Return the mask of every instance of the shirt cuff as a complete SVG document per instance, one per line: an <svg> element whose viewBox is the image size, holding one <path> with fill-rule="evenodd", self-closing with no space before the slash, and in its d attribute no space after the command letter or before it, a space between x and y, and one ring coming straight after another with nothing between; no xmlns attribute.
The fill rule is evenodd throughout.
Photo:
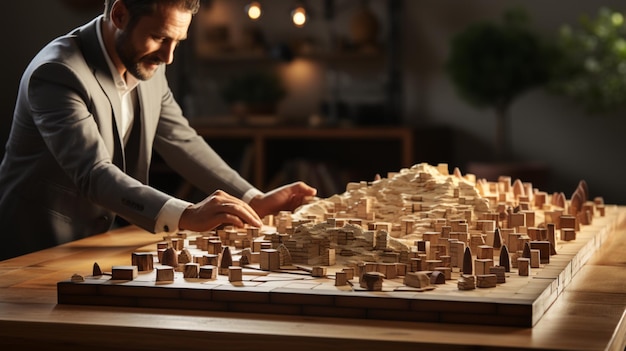
<svg viewBox="0 0 626 351"><path fill-rule="evenodd" d="M249 204L249 203L254 197L265 194L259 190L255 188L252 188L246 192L242 197L242 201L243 201Z"/></svg>
<svg viewBox="0 0 626 351"><path fill-rule="evenodd" d="M159 213L157 217L155 228L155 233L168 232L175 232L179 230L179 224L180 218L182 214L185 209L192 205L190 202L185 201L175 198L171 198L164 204Z"/></svg>

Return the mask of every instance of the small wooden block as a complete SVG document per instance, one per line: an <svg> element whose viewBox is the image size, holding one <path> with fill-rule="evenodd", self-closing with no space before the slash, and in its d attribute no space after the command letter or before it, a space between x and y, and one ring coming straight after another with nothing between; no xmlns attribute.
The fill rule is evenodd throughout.
<svg viewBox="0 0 626 351"><path fill-rule="evenodd" d="M131 257L132 265L137 266L138 271L144 272L145 271L150 271L154 269L153 265L154 261L153 254L148 252L134 252Z"/></svg>
<svg viewBox="0 0 626 351"><path fill-rule="evenodd" d="M559 219L560 229L567 228L571 228L575 229L576 227L576 218L575 216L565 215L561 215Z"/></svg>
<svg viewBox="0 0 626 351"><path fill-rule="evenodd" d="M360 280L360 287L372 291L382 291L382 287L384 278L384 274L377 272L365 272Z"/></svg>
<svg viewBox="0 0 626 351"><path fill-rule="evenodd" d="M131 280L135 279L138 275L138 271L137 266L113 266L112 269L112 280Z"/></svg>
<svg viewBox="0 0 626 351"><path fill-rule="evenodd" d="M529 276L530 272L530 259L528 258L519 257L517 260L518 267L518 272L519 276Z"/></svg>
<svg viewBox="0 0 626 351"><path fill-rule="evenodd" d="M445 284L445 280L446 280L444 273L435 270L434 272L433 270L430 276L430 283L434 285L437 284Z"/></svg>
<svg viewBox="0 0 626 351"><path fill-rule="evenodd" d="M351 267L349 268L343 268L342 271L346 273L346 278L347 280L351 280L354 279L355 269Z"/></svg>
<svg viewBox="0 0 626 351"><path fill-rule="evenodd" d="M315 267L312 267L311 274L313 277L325 277L327 272L326 267L317 266L313 266Z"/></svg>
<svg viewBox="0 0 626 351"><path fill-rule="evenodd" d="M550 241L531 241L530 244L530 248L532 249L536 249L540 251L540 263L543 264L549 264L550 262L551 249L551 245Z"/></svg>
<svg viewBox="0 0 626 351"><path fill-rule="evenodd" d="M490 274L494 274L496 277L498 285L506 282L506 277L505 275L506 271L506 267L502 266L493 266L495 267L490 267L489 272Z"/></svg>
<svg viewBox="0 0 626 351"><path fill-rule="evenodd" d="M489 288L496 287L497 285L497 278L495 274L485 274L483 275L476 275L476 287L481 288Z"/></svg>
<svg viewBox="0 0 626 351"><path fill-rule="evenodd" d="M339 271L335 273L335 286L342 286L347 285L347 281L348 281L347 277L347 273L344 271Z"/></svg>
<svg viewBox="0 0 626 351"><path fill-rule="evenodd" d="M410 272L405 275L404 280L404 285L416 288L425 288L430 286L430 279L425 272Z"/></svg>
<svg viewBox="0 0 626 351"><path fill-rule="evenodd" d="M217 275L217 267L213 265L205 265L199 267L199 278L204 279L216 279Z"/></svg>
<svg viewBox="0 0 626 351"><path fill-rule="evenodd" d="M530 264L531 268L539 268L540 266L540 250L536 249L531 249L530 251L531 255L530 260Z"/></svg>
<svg viewBox="0 0 626 351"><path fill-rule="evenodd" d="M477 254L477 258L480 259L493 259L494 257L493 251L493 247L488 245L482 245L478 246Z"/></svg>
<svg viewBox="0 0 626 351"><path fill-rule="evenodd" d="M275 249L262 249L260 255L260 270L273 271L280 269L280 257L279 252Z"/></svg>
<svg viewBox="0 0 626 351"><path fill-rule="evenodd" d="M472 290L476 288L476 277L472 275L467 275L463 274L458 278L457 283L457 288L460 290Z"/></svg>
<svg viewBox="0 0 626 351"><path fill-rule="evenodd" d="M157 267L156 270L156 281L158 282L162 282L166 281L170 282L174 281L174 268L170 266L165 266L163 267Z"/></svg>
<svg viewBox="0 0 626 351"><path fill-rule="evenodd" d="M178 251L182 250L184 247L184 239L178 238L172 238L171 240L172 248Z"/></svg>
<svg viewBox="0 0 626 351"><path fill-rule="evenodd" d="M160 260L161 264L169 266L176 268L178 265L178 254L176 250L175 249L170 247L170 248L165 249L163 252Z"/></svg>
<svg viewBox="0 0 626 351"><path fill-rule="evenodd" d="M184 265L184 269L183 274L184 278L198 278L199 274L199 266L201 266L197 263L187 263Z"/></svg>
<svg viewBox="0 0 626 351"><path fill-rule="evenodd" d="M508 223L508 228L515 228L523 226L525 226L525 215L522 213L512 213L508 215L508 220L507 225Z"/></svg>
<svg viewBox="0 0 626 351"><path fill-rule="evenodd" d="M493 259L477 259L474 261L475 273L477 275L489 274L489 268L493 266Z"/></svg>
<svg viewBox="0 0 626 351"><path fill-rule="evenodd" d="M576 232L574 228L562 228L561 231L561 240L566 241L571 241L576 239Z"/></svg>
<svg viewBox="0 0 626 351"><path fill-rule="evenodd" d="M444 276L446 281L447 280L451 280L451 273L452 271L450 267L435 267L434 271L437 271L441 272Z"/></svg>
<svg viewBox="0 0 626 351"><path fill-rule="evenodd" d="M228 277L230 282L238 282L242 281L242 268L238 266L230 266L229 268Z"/></svg>

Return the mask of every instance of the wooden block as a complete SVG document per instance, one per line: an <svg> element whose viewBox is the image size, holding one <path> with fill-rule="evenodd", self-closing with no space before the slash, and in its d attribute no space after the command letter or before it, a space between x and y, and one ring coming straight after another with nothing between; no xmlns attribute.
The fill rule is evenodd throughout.
<svg viewBox="0 0 626 351"><path fill-rule="evenodd" d="M242 281L243 274L242 273L242 268L238 266L231 266L229 267L228 276L229 282L238 282Z"/></svg>
<svg viewBox="0 0 626 351"><path fill-rule="evenodd" d="M201 266L197 263L193 263L189 262L191 263L187 263L184 265L183 276L185 278L198 278L199 274L199 266Z"/></svg>
<svg viewBox="0 0 626 351"><path fill-rule="evenodd" d="M188 248L183 248L179 253L178 257L178 261L179 265L193 262L193 258L191 253Z"/></svg>
<svg viewBox="0 0 626 351"><path fill-rule="evenodd" d="M365 272L359 282L361 288L366 289L370 291L382 291L382 287L384 278L384 274L377 272Z"/></svg>
<svg viewBox="0 0 626 351"><path fill-rule="evenodd" d="M204 266L200 266L199 269L199 278L204 279L216 279L217 275L217 267L213 265L206 265Z"/></svg>
<svg viewBox="0 0 626 351"><path fill-rule="evenodd" d="M458 279L457 282L457 286L458 290L472 290L476 288L476 277L472 275L469 275L461 274Z"/></svg>
<svg viewBox="0 0 626 351"><path fill-rule="evenodd" d="M440 236L441 236L440 232L427 232L429 231L422 233L422 237L424 241L432 243L431 244L431 245L437 243Z"/></svg>
<svg viewBox="0 0 626 351"><path fill-rule="evenodd" d="M315 267L312 267L311 274L313 277L326 277L327 271L326 267L317 266L313 266Z"/></svg>
<svg viewBox="0 0 626 351"><path fill-rule="evenodd" d="M576 239L576 232L574 228L561 228L561 240L566 241L571 241Z"/></svg>
<svg viewBox="0 0 626 351"><path fill-rule="evenodd" d="M378 271L384 274L387 279L395 279L397 276L397 271L396 264L394 263L382 263L378 264Z"/></svg>
<svg viewBox="0 0 626 351"><path fill-rule="evenodd" d="M407 286L418 288L427 288L430 284L430 279L428 275L424 272L409 272L404 278L403 283Z"/></svg>
<svg viewBox="0 0 626 351"><path fill-rule="evenodd" d="M260 255L260 269L268 271L274 271L280 269L280 261L279 252L275 249L262 249Z"/></svg>
<svg viewBox="0 0 626 351"><path fill-rule="evenodd" d="M435 267L441 266L442 265L442 261L440 260L426 260L426 265L425 270L431 271L435 269Z"/></svg>
<svg viewBox="0 0 626 351"><path fill-rule="evenodd" d="M540 263L543 264L549 264L550 262L551 248L551 242L549 241L531 241L530 244L530 248L532 249L536 249L540 251Z"/></svg>
<svg viewBox="0 0 626 351"><path fill-rule="evenodd" d="M135 279L138 275L138 271L137 266L113 266L112 269L112 275L111 279L114 280L131 280Z"/></svg>
<svg viewBox="0 0 626 351"><path fill-rule="evenodd" d="M347 281L348 281L347 277L347 273L344 271L339 271L335 273L335 286L343 286L347 285Z"/></svg>
<svg viewBox="0 0 626 351"><path fill-rule="evenodd" d="M451 280L452 272L451 268L449 267L435 267L434 271L437 271L441 272L444 276L446 281L447 280Z"/></svg>
<svg viewBox="0 0 626 351"><path fill-rule="evenodd" d="M212 239L214 240L209 240L207 244L207 249L206 251L210 254L215 254L217 255L221 253L223 249L222 246L222 242L219 240Z"/></svg>
<svg viewBox="0 0 626 351"><path fill-rule="evenodd" d="M430 283L434 285L435 284L445 284L445 279L446 281L445 274L440 271L432 271L430 277Z"/></svg>
<svg viewBox="0 0 626 351"><path fill-rule="evenodd" d="M463 258L465 249L465 243L454 239L450 239L450 267L461 267L463 262Z"/></svg>
<svg viewBox="0 0 626 351"><path fill-rule="evenodd" d="M184 239L176 238L171 238L171 247L175 250L179 251L183 249L184 247Z"/></svg>
<svg viewBox="0 0 626 351"><path fill-rule="evenodd" d="M424 270L423 268L422 270L422 263L421 258L417 257L418 258L411 258L410 261L410 271L412 272L416 272Z"/></svg>
<svg viewBox="0 0 626 351"><path fill-rule="evenodd" d="M175 268L178 266L178 255L177 251L173 248L169 246L162 254L162 256L160 262L162 265L166 265Z"/></svg>
<svg viewBox="0 0 626 351"><path fill-rule="evenodd" d="M575 216L565 215L561 215L559 219L560 227L561 229L566 228L576 228L576 218Z"/></svg>
<svg viewBox="0 0 626 351"><path fill-rule="evenodd" d="M480 245L479 244L478 249L476 254L478 259L493 259L494 257L493 251L493 247L488 245Z"/></svg>
<svg viewBox="0 0 626 351"><path fill-rule="evenodd" d="M154 258L152 253L146 252L134 252L131 257L132 265L137 266L138 271L149 271L153 270Z"/></svg>
<svg viewBox="0 0 626 351"><path fill-rule="evenodd" d="M203 257L204 257L203 262L205 264L200 264L203 265L211 265L217 267L219 264L219 255L217 254L204 254Z"/></svg>
<svg viewBox="0 0 626 351"><path fill-rule="evenodd" d="M493 266L493 259L475 259L474 261L474 265L475 275L481 275L488 274L489 272L489 268Z"/></svg>
<svg viewBox="0 0 626 351"><path fill-rule="evenodd" d="M507 220L508 228L518 228L516 227L526 226L524 213L511 213L510 215L509 213Z"/></svg>
<svg viewBox="0 0 626 351"><path fill-rule="evenodd" d="M508 238L507 243L508 241L507 247L508 245L509 252L515 252L523 248L523 245L520 245L520 239L522 235L521 233L514 232L508 234Z"/></svg>
<svg viewBox="0 0 626 351"><path fill-rule="evenodd" d="M519 276L529 276L530 274L530 259L528 258L519 257L517 258L518 272Z"/></svg>
<svg viewBox="0 0 626 351"><path fill-rule="evenodd" d="M355 269L351 267L347 267L342 269L343 270L341 271L346 273L346 278L347 280L351 280L354 279L355 271Z"/></svg>
<svg viewBox="0 0 626 351"><path fill-rule="evenodd" d="M156 281L159 282L173 282L174 280L174 268L170 266L164 266L162 267L157 267L156 270Z"/></svg>
<svg viewBox="0 0 626 351"><path fill-rule="evenodd" d="M530 264L531 268L539 268L540 266L540 250L536 249L531 249L530 252L531 256L530 257Z"/></svg>
<svg viewBox="0 0 626 351"><path fill-rule="evenodd" d="M404 276L407 272L407 265L403 263L398 263L394 264L396 271L396 276Z"/></svg>
<svg viewBox="0 0 626 351"><path fill-rule="evenodd" d="M204 251L206 251L208 246L208 243L210 239L210 237L206 236L201 236L196 239L196 247L201 250Z"/></svg>
<svg viewBox="0 0 626 351"><path fill-rule="evenodd" d="M496 287L497 285L497 278L495 274L484 274L482 275L476 275L476 287L479 288L489 288Z"/></svg>
<svg viewBox="0 0 626 351"><path fill-rule="evenodd" d="M494 267L490 267L489 272L490 274L494 274L496 277L496 283L501 284L506 282L506 277L505 272L506 274L506 268L503 266L492 266Z"/></svg>

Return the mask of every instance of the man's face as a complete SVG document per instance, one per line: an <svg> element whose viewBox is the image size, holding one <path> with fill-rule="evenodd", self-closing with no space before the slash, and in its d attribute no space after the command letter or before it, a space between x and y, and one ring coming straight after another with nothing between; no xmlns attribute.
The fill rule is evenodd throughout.
<svg viewBox="0 0 626 351"><path fill-rule="evenodd" d="M120 59L130 73L138 79L146 80L152 77L160 64L170 64L173 60L173 53L179 42L186 39L188 30L192 17L191 13L174 7L161 5L154 14L140 17L134 26L128 25L120 31L115 41L115 46Z"/></svg>

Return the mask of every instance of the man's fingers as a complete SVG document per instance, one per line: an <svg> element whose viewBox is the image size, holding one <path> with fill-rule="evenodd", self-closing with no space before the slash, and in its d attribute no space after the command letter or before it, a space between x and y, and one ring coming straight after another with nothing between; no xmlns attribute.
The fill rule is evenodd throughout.
<svg viewBox="0 0 626 351"><path fill-rule="evenodd" d="M248 205L243 202L239 201L240 202L230 202L222 203L218 212L222 212L226 214L228 218L236 217L241 225L238 226L243 226L243 223L247 223L251 225L260 227L263 224L257 214Z"/></svg>

